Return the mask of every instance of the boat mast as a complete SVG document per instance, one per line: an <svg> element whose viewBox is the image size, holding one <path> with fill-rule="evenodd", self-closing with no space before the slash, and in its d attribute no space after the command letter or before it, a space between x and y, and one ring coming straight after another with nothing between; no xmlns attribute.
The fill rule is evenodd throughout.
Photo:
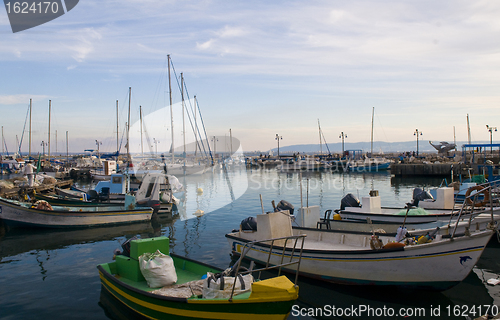
<svg viewBox="0 0 500 320"><path fill-rule="evenodd" d="M172 97L171 82L170 63L170 55L167 55L168 59L168 70L169 90L169 100L170 104L171 124L171 138L172 142L171 143L172 163L174 163L174 156L175 158L174 151L174 127L173 116Z"/></svg>
<svg viewBox="0 0 500 320"><path fill-rule="evenodd" d="M129 96L128 113L127 132L127 162L129 163L130 161L130 156L129 139L130 123L130 119L131 101L131 87L129 87ZM127 168L129 165L129 164L127 164Z"/></svg>
<svg viewBox="0 0 500 320"><path fill-rule="evenodd" d="M186 145L185 126L185 112L184 93L184 84L183 73L181 73L181 89L182 107L182 113L183 129L183 133L184 155L183 153L184 159L184 165L186 162Z"/></svg>
<svg viewBox="0 0 500 320"><path fill-rule="evenodd" d="M233 154L232 147L232 132L230 127L229 131L230 137L230 156L231 158Z"/></svg>
<svg viewBox="0 0 500 320"><path fill-rule="evenodd" d="M371 133L371 150L370 157L373 157L373 141L374 125L374 107L372 107L372 116Z"/></svg>
<svg viewBox="0 0 500 320"><path fill-rule="evenodd" d="M31 125L32 105L32 100L30 97L30 101L29 116L29 159L31 159L31 132L32 134Z"/></svg>
<svg viewBox="0 0 500 320"><path fill-rule="evenodd" d="M140 141L141 147L141 155L142 159L144 157L143 152L143 138L142 121L142 106L140 106L140 135L141 139Z"/></svg>
<svg viewBox="0 0 500 320"><path fill-rule="evenodd" d="M69 169L69 158L68 143L68 131L66 131L66 155L68 167Z"/></svg>
<svg viewBox="0 0 500 320"><path fill-rule="evenodd" d="M471 144L471 138L470 129L469 118L469 114L467 114L467 121L468 137L468 144Z"/></svg>
<svg viewBox="0 0 500 320"><path fill-rule="evenodd" d="M3 126L1 126L2 136L2 153L0 159L3 157L4 153L4 144L5 142L4 137L4 133Z"/></svg>
<svg viewBox="0 0 500 320"><path fill-rule="evenodd" d="M196 113L197 115L196 108L197 99L196 101L196 95L194 95L194 103L195 107L194 114L194 123L195 145L195 159L197 155L198 145L197 135L196 132L198 128L197 127L197 118ZM201 146L200 148L200 154L201 152Z"/></svg>
<svg viewBox="0 0 500 320"><path fill-rule="evenodd" d="M116 142L117 158L119 153L119 151L118 153L119 147L119 133L118 112L118 100L116 100L116 115L117 123L116 138Z"/></svg>
<svg viewBox="0 0 500 320"><path fill-rule="evenodd" d="M318 119L318 125L319 133L320 149L320 153L322 156L322 143L321 130L319 118Z"/></svg>
<svg viewBox="0 0 500 320"><path fill-rule="evenodd" d="M49 115L48 124L48 153L49 167L50 165L50 144L51 146L50 137L50 133L51 115L51 100L49 100L49 112L48 117Z"/></svg>

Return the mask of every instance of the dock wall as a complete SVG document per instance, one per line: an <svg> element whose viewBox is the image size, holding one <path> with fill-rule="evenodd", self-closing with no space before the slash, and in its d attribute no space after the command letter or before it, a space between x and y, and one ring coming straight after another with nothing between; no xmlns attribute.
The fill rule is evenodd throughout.
<svg viewBox="0 0 500 320"><path fill-rule="evenodd" d="M413 164L392 164L390 169L392 174L396 176L450 176L452 173L452 169L454 175L460 174L462 170L463 164L439 163L440 164L433 163L423 164L421 163Z"/></svg>

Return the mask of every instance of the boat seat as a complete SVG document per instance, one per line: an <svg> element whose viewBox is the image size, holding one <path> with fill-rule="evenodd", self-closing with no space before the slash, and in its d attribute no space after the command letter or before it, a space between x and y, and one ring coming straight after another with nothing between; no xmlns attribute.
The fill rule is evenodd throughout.
<svg viewBox="0 0 500 320"><path fill-rule="evenodd" d="M99 200L101 201L105 201L109 200L110 187L102 187L101 192L99 194Z"/></svg>
<svg viewBox="0 0 500 320"><path fill-rule="evenodd" d="M317 222L317 228L319 229L323 228L320 226L325 225L326 227L326 229L331 229L330 224L330 219L332 212L332 210L330 209L325 211L324 218L320 218L320 221Z"/></svg>

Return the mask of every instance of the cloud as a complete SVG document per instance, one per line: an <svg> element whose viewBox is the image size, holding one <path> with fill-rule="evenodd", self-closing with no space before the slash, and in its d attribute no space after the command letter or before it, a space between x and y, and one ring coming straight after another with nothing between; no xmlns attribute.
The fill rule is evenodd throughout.
<svg viewBox="0 0 500 320"><path fill-rule="evenodd" d="M0 95L0 105L8 105L25 104L29 104L31 98L33 102L36 101L44 100L48 99L48 96L42 95L19 94L18 94L16 95Z"/></svg>
<svg viewBox="0 0 500 320"><path fill-rule="evenodd" d="M73 44L68 47L72 53L72 58L78 62L83 62L87 58L89 54L93 52L95 49L96 42L99 42L102 38L102 34L93 28L83 28L85 29L78 30L76 35L73 34L74 39ZM74 29L71 33L75 33Z"/></svg>

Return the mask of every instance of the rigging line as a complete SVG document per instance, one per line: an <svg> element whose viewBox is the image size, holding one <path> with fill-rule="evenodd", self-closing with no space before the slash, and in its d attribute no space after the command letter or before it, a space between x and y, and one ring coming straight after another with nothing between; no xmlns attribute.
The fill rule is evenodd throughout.
<svg viewBox="0 0 500 320"><path fill-rule="evenodd" d="M207 149L208 147L210 157L212 158L211 150L210 149L210 145L208 142L208 138L206 135L206 130L205 133L205 139L202 138L199 127L197 127L198 133L200 137L204 151L205 154L207 154L207 152L205 148L205 143L202 141L206 140L207 144ZM200 115L200 119L202 119L201 110L199 110L199 104L197 100L195 100L196 105L194 106L195 108L198 106L199 113L198 114ZM203 127L204 129L204 124Z"/></svg>
<svg viewBox="0 0 500 320"><path fill-rule="evenodd" d="M186 108L186 113L188 117L191 127L195 136L196 143L200 149L201 151L201 148L199 144L199 140L197 139L197 135L194 127L193 122L189 113L189 108ZM184 86L186 89L186 95L187 93L187 88L184 82ZM189 95L188 97L188 102L189 100ZM205 155L206 157L206 154Z"/></svg>
<svg viewBox="0 0 500 320"><path fill-rule="evenodd" d="M199 141L198 139L196 139L196 143L201 151L200 143L202 144L205 156L208 157L203 141L204 140L199 131L197 124L195 124L196 129L195 131L195 128L192 128L195 135L195 137L199 137ZM189 95L186 84L184 82L185 89L186 87L186 92L188 99L189 104L191 107L192 112L194 118L195 112L194 110L193 112L193 105L191 104L191 100L189 99ZM196 130L198 133L198 136L196 132ZM191 123L192 127L194 126ZM201 117L201 112L200 115ZM208 137L207 140L208 142Z"/></svg>
<svg viewBox="0 0 500 320"><path fill-rule="evenodd" d="M331 154L330 150L326 141L324 134L322 130L320 130L321 132L321 134L325 143L326 146L329 153L330 154Z"/></svg>
<svg viewBox="0 0 500 320"><path fill-rule="evenodd" d="M166 59L162 68L162 71L159 77L158 81L157 86L153 95L153 96L149 112L150 113L157 108L154 106L157 105L160 98L161 87L162 89L163 87L163 79L167 77L166 72L167 67L168 59ZM165 101L165 96L163 96L163 103L162 107L166 106Z"/></svg>
<svg viewBox="0 0 500 320"><path fill-rule="evenodd" d="M182 89L178 79L177 74L173 65L173 63L172 62L172 67L176 81L178 85L179 90L182 92ZM196 137L196 133L193 126L189 112L186 112L188 116L188 118L190 122L193 132L195 135ZM185 85L186 89L186 94L187 92L187 88ZM201 139L201 134L200 136L200 141ZM201 118L201 114L200 112L200 116ZM201 151L201 146L200 149Z"/></svg>
<svg viewBox="0 0 500 320"><path fill-rule="evenodd" d="M30 107L28 106L27 112L26 115L25 122L24 124L22 133L18 148L19 148L18 150L19 154L21 154L21 150L23 139L24 134L26 126L28 120L29 112Z"/></svg>
<svg viewBox="0 0 500 320"><path fill-rule="evenodd" d="M146 140L148 145L149 150L152 156L153 154L154 156L154 152L153 147L150 140L149 136L144 119L143 118L142 123L144 132L146 136Z"/></svg>
<svg viewBox="0 0 500 320"><path fill-rule="evenodd" d="M200 116L200 121L201 119L203 129L206 137L207 137L207 143L210 156L212 162L212 166L214 163L213 156L210 148L210 144L208 142L208 136L206 132L206 128L204 124L203 118L198 103L198 108Z"/></svg>
<svg viewBox="0 0 500 320"><path fill-rule="evenodd" d="M378 114L376 114L377 119L380 125L381 129L382 130L386 141L389 141L387 136L384 130L379 117L378 118Z"/></svg>

